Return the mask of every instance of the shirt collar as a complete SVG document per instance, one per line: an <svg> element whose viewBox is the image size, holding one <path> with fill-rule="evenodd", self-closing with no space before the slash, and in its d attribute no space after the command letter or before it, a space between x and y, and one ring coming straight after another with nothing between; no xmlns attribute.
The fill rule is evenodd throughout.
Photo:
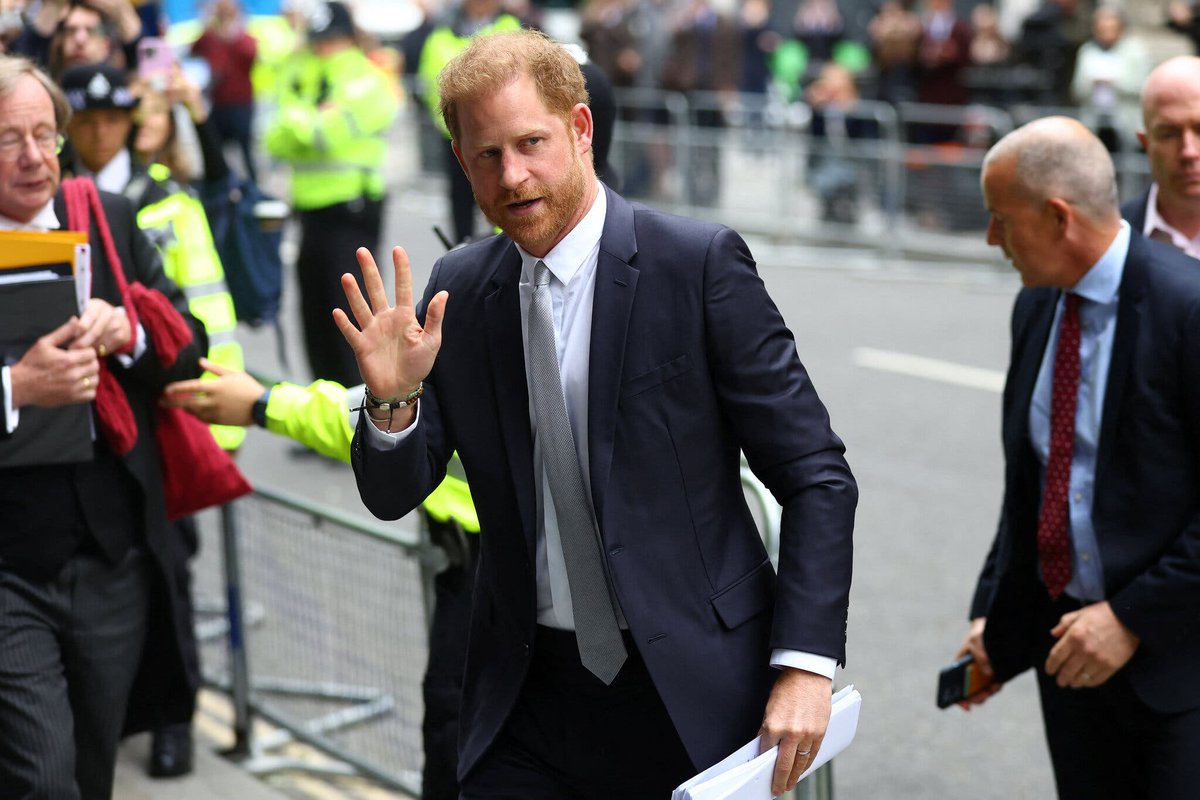
<svg viewBox="0 0 1200 800"><path fill-rule="evenodd" d="M1127 222L1122 219L1119 231L1105 252L1071 290L1071 292L1089 301L1103 305L1116 301L1130 244L1131 230Z"/></svg>
<svg viewBox="0 0 1200 800"><path fill-rule="evenodd" d="M111 160L98 171L94 173L87 169L81 162L77 161L75 171L77 175L92 177L99 189L105 191L118 194L122 194L132 178L132 163L128 148L122 148Z"/></svg>
<svg viewBox="0 0 1200 800"><path fill-rule="evenodd" d="M29 230L41 232L59 229L61 226L53 207L54 203L53 197L30 221L22 223L0 215L0 230L14 231L19 230Z"/></svg>
<svg viewBox="0 0 1200 800"><path fill-rule="evenodd" d="M604 188L597 180L595 200L581 221L550 251L542 258L531 255L518 244L517 248L522 258L522 282L531 283L534 267L539 260L545 262L550 271L563 285L567 285L596 249L602 235L606 214L607 199Z"/></svg>
<svg viewBox="0 0 1200 800"><path fill-rule="evenodd" d="M1157 210L1158 187L1156 182L1151 185L1148 196L1144 227L1142 233L1148 238L1157 238L1161 241L1165 241L1178 249L1195 258L1200 258L1200 237L1191 239L1163 219ZM1161 231L1166 237L1154 237L1155 231Z"/></svg>

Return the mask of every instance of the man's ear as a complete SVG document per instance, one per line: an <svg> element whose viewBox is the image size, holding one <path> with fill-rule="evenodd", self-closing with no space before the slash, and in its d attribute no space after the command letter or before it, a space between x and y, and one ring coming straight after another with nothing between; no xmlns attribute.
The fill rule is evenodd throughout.
<svg viewBox="0 0 1200 800"><path fill-rule="evenodd" d="M571 110L571 125L576 137L578 152L582 155L591 152L594 128L590 108L585 104L579 103Z"/></svg>
<svg viewBox="0 0 1200 800"><path fill-rule="evenodd" d="M1136 133L1137 138L1143 149L1148 149L1148 139L1147 134L1145 130L1138 130Z"/></svg>
<svg viewBox="0 0 1200 800"><path fill-rule="evenodd" d="M469 175L464 159L461 152L460 146L457 140L451 140L451 146L457 161L465 174Z"/></svg>
<svg viewBox="0 0 1200 800"><path fill-rule="evenodd" d="M1046 200L1047 212L1053 214L1059 229L1060 234L1064 233L1075 212L1070 203L1063 199L1057 197L1053 197Z"/></svg>

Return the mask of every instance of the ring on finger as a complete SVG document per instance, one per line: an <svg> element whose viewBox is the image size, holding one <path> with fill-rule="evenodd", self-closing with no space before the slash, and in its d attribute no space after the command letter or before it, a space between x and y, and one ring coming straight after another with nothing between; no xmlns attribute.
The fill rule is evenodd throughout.
<svg viewBox="0 0 1200 800"><path fill-rule="evenodd" d="M805 751L797 751L796 755L801 756L806 756L810 755L811 751L807 750Z"/></svg>
<svg viewBox="0 0 1200 800"><path fill-rule="evenodd" d="M85 391L90 389L92 386L92 380L90 376L84 376L82 379L82 384Z"/></svg>
<svg viewBox="0 0 1200 800"><path fill-rule="evenodd" d="M97 347L97 352L102 359L108 355L108 348L104 343L100 343Z"/></svg>

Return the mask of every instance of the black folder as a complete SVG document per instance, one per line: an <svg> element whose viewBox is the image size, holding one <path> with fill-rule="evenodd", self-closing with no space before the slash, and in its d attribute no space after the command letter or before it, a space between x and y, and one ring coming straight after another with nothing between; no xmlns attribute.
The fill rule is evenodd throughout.
<svg viewBox="0 0 1200 800"><path fill-rule="evenodd" d="M19 423L9 438L0 438L0 468L88 461L93 458L93 449L90 404L80 403L56 407L25 406L19 409ZM15 363L38 338L54 330L78 311L75 282L71 276L53 279L0 283L0 357L5 365Z"/></svg>

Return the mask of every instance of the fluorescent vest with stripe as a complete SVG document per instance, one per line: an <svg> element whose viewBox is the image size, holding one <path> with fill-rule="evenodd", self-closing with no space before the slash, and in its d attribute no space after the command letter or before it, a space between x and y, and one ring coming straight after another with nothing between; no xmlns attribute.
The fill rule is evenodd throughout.
<svg viewBox="0 0 1200 800"><path fill-rule="evenodd" d="M208 358L215 363L237 370L244 369L243 351L235 336L237 322L233 304L202 204L169 176L169 170L159 163L149 167L148 176L167 194L165 198L148 204L138 211L137 223L161 253L165 273L187 296L189 311L204 325L209 341ZM235 450L245 438L245 431L241 426L210 426L218 443L226 450ZM138 187L136 176L126 192L143 195L144 187Z"/></svg>
<svg viewBox="0 0 1200 800"><path fill-rule="evenodd" d="M326 456L349 463L351 442L354 434L347 411L348 389L333 381L317 381L306 387L288 383L279 383L272 387L266 410L267 430L286 436ZM456 454L448 465L445 480L424 500L423 507L430 517L440 522L446 522L453 518L467 533L479 533L480 528L477 514L461 464Z"/></svg>
<svg viewBox="0 0 1200 800"><path fill-rule="evenodd" d="M386 135L398 112L398 103L394 88L382 71L358 48L351 48L322 59L308 52L296 55L288 72L279 78L278 111L264 138L268 153L291 164L293 206L299 210L319 209L361 198L376 200L383 198L385 185L382 169L386 154Z"/></svg>
<svg viewBox="0 0 1200 800"><path fill-rule="evenodd" d="M429 34L422 48L418 66L418 74L424 89L424 97L434 123L446 138L450 138L450 134L441 115L437 79L442 70L453 58L466 49L473 37L458 36L450 25L444 24L437 27ZM495 21L479 30L474 36L483 36L503 32L520 30L520 21L508 14L501 14Z"/></svg>

